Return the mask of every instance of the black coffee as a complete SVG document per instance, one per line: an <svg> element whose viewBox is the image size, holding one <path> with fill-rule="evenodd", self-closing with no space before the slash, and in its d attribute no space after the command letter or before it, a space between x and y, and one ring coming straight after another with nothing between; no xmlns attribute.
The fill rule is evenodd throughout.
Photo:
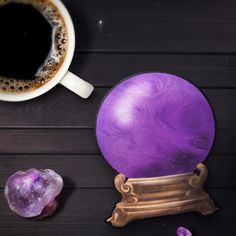
<svg viewBox="0 0 236 236"><path fill-rule="evenodd" d="M33 89L38 88L50 80L57 72L65 59L67 48L67 32L64 20L56 6L52 4L49 0L0 0L0 84L0 90L7 92L27 92Z"/></svg>
<svg viewBox="0 0 236 236"><path fill-rule="evenodd" d="M11 3L4 6L0 7L0 30L1 34L0 41L0 75L5 77L26 80L33 80L37 71L46 59L51 49L52 37L52 29L49 23L41 13L30 5L13 3Z"/></svg>

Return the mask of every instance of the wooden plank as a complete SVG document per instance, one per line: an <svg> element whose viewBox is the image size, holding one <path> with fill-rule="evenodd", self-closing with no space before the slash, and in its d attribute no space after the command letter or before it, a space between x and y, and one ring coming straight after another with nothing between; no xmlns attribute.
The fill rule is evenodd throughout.
<svg viewBox="0 0 236 236"><path fill-rule="evenodd" d="M21 103L12 103L0 102L0 127L66 127L81 127L94 126L95 120L96 115L99 104L101 100L105 95L108 90L106 89L97 89L89 99L83 99L78 96L70 91L63 87L57 87L52 90L46 94L36 99L28 101Z"/></svg>
<svg viewBox="0 0 236 236"><path fill-rule="evenodd" d="M96 154L99 152L96 141L95 136L93 129L18 129L14 130L10 129L5 129L0 131L0 140L4 140L4 142L0 143L0 154Z"/></svg>
<svg viewBox="0 0 236 236"><path fill-rule="evenodd" d="M68 154L98 154L100 153L98 148L94 129L2 129L0 132L0 140L3 142L0 142L0 154ZM235 146L236 134L235 129L218 129L216 135L215 142L212 150L212 154L223 155L234 155L236 152Z"/></svg>
<svg viewBox="0 0 236 236"><path fill-rule="evenodd" d="M0 190L0 208L1 230L1 235L13 236L18 235L31 236L32 234L36 236L67 235L73 236L84 235L101 235L108 236L112 235L119 236L130 235L128 236L158 235L171 236L175 235L177 227L184 225L190 229L195 235L208 236L232 236L236 234L235 215L236 207L235 202L236 194L236 190L218 190L210 191L216 200L221 209L220 211L212 215L205 217L195 213L191 213L173 216L161 217L137 221L132 223L125 228L121 229L114 228L104 222L111 215L114 205L120 198L119 194L111 189L89 189L75 190L69 189L64 191L61 197L61 206L55 215L49 219L42 220L38 221L34 220L26 220L19 217L10 211L3 196L3 190Z"/></svg>
<svg viewBox="0 0 236 236"><path fill-rule="evenodd" d="M94 127L97 113L100 103L109 90L108 88L97 88L92 96L87 100L82 99L65 88L57 87L48 93L36 99L21 103L12 103L0 102L0 128L12 128L16 127L21 128L27 128L31 127L42 128L76 128ZM206 96L213 107L217 124L217 128L236 128L236 111L234 102L236 99L236 90L232 89L227 89L223 90L219 89L202 89L202 91Z"/></svg>
<svg viewBox="0 0 236 236"><path fill-rule="evenodd" d="M64 2L71 14L74 22L77 36L77 50L84 51L107 51L128 52L132 51L145 52L184 52L188 53L197 52L229 52L231 53L236 51L236 30L235 1L231 0L227 1L183 1L161 0L157 2L157 0L141 1L130 0L125 2L121 1L114 2L107 0L100 1L86 0L77 1L71 0L65 0Z"/></svg>
<svg viewBox="0 0 236 236"><path fill-rule="evenodd" d="M187 55L143 54L126 54L104 53L84 53L78 52L74 55L74 59L70 69L75 73L88 80L96 86L112 86L128 76L138 73L149 71L157 71L175 74L188 80L199 87L223 88L228 87L236 87L236 56L230 55Z"/></svg>
<svg viewBox="0 0 236 236"><path fill-rule="evenodd" d="M53 169L60 174L64 178L65 188L109 188L113 187L113 182L116 172L109 166L101 155L1 155L0 170L0 187L4 187L7 180L14 172L31 168L46 169L48 168ZM213 155L208 157L206 164L209 170L209 175L206 184L207 188L236 188L236 178L235 171L236 173L235 156L215 156Z"/></svg>
<svg viewBox="0 0 236 236"><path fill-rule="evenodd" d="M98 188L103 187L105 188L113 186L113 179L115 175L115 171L110 167L100 155L1 155L0 158L1 159L0 166L0 187L4 187L6 182L10 175L19 170L24 170L32 168L43 169L52 169L59 173L63 177L65 184L65 188Z"/></svg>

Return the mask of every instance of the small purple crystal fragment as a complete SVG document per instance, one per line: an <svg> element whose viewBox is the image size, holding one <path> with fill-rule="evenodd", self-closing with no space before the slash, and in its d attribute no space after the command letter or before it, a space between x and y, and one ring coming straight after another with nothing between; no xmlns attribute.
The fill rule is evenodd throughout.
<svg viewBox="0 0 236 236"><path fill-rule="evenodd" d="M30 169L24 172L19 171L13 174L8 180L6 184L4 193L10 208L14 212L19 215L26 218L38 217L42 218L47 217L53 214L57 207L57 202L56 197L61 193L63 186L63 181L62 177L52 170L48 169L44 170Z"/></svg>
<svg viewBox="0 0 236 236"><path fill-rule="evenodd" d="M192 234L189 230L184 227L180 227L178 228L176 234L177 232L177 236L192 236Z"/></svg>

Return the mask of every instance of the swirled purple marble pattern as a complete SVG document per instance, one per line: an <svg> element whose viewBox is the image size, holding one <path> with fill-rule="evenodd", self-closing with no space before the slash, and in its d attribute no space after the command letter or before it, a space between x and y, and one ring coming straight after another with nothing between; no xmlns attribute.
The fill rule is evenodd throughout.
<svg viewBox="0 0 236 236"><path fill-rule="evenodd" d="M185 80L173 75L161 73L147 73L133 76L117 85L106 97L103 102L98 113L96 127L96 133L99 146L104 157L108 162L116 171L125 175L130 178L154 177L184 173L193 171L197 165L207 157L213 143L215 130L214 117L211 109L207 101L201 92L191 84Z"/></svg>

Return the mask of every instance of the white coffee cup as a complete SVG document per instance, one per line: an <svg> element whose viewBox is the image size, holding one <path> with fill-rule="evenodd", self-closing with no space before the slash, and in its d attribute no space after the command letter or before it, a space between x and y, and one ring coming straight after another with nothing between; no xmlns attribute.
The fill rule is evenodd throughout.
<svg viewBox="0 0 236 236"><path fill-rule="evenodd" d="M88 98L91 94L94 88L91 84L85 81L72 73L68 71L70 65L72 61L75 49L75 32L72 20L67 10L60 0L47 0L52 2L58 9L60 13L64 20L68 35L68 46L66 55L62 65L60 67L54 77L49 81L40 87L28 92L18 93L11 93L0 91L0 100L5 101L14 102L18 102L27 100L35 98L47 92L59 83L63 85L70 90L78 95L83 98Z"/></svg>

